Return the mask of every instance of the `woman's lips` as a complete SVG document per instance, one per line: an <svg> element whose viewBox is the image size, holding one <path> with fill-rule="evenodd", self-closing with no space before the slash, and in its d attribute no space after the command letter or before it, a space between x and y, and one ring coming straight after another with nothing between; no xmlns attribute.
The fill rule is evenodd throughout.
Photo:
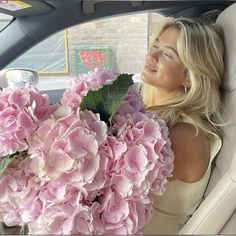
<svg viewBox="0 0 236 236"><path fill-rule="evenodd" d="M149 65L145 65L144 70L148 71L149 72L157 72L157 69Z"/></svg>

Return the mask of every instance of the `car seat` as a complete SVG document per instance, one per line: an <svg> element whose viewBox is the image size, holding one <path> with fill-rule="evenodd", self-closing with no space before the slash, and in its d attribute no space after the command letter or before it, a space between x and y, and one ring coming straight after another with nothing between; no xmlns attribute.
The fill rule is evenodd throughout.
<svg viewBox="0 0 236 236"><path fill-rule="evenodd" d="M203 201L198 208L179 233L180 234L236 234L236 2L223 11L217 18L217 23L222 27L225 41L225 75L222 84L222 94L227 117L228 125L223 128L225 133L223 141L223 145L213 166L212 173L204 197Z"/></svg>

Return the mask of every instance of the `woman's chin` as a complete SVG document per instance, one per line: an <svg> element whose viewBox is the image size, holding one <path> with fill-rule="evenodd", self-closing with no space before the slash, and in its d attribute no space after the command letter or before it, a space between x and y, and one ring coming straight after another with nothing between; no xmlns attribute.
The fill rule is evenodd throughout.
<svg viewBox="0 0 236 236"><path fill-rule="evenodd" d="M151 80L152 82L154 78L153 77L153 72L152 74L149 72L145 72L147 71L143 70L140 75L140 78L142 82L149 84L151 83Z"/></svg>
<svg viewBox="0 0 236 236"><path fill-rule="evenodd" d="M146 82L146 78L147 79L144 73L143 74L143 70L140 75L140 78L142 82Z"/></svg>

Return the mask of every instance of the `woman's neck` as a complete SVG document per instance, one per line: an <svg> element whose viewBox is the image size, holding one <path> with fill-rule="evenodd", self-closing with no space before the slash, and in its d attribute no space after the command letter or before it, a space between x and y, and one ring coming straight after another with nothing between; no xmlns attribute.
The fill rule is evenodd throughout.
<svg viewBox="0 0 236 236"><path fill-rule="evenodd" d="M154 102L155 104L153 105L158 106L163 105L167 101L173 98L177 95L177 92L175 91L167 91L160 88L155 88L155 98Z"/></svg>

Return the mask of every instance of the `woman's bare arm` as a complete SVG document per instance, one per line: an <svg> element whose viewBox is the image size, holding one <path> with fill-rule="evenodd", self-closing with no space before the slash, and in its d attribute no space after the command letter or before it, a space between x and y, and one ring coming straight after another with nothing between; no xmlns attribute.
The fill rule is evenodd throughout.
<svg viewBox="0 0 236 236"><path fill-rule="evenodd" d="M199 131L199 135L195 136L196 131L195 127L191 124L185 123L178 123L170 129L170 137L172 148L174 152L175 157L174 166L173 177L170 178L171 181L177 179L186 182L195 182L199 180L205 173L207 169L209 161L209 141L206 135L201 131Z"/></svg>

